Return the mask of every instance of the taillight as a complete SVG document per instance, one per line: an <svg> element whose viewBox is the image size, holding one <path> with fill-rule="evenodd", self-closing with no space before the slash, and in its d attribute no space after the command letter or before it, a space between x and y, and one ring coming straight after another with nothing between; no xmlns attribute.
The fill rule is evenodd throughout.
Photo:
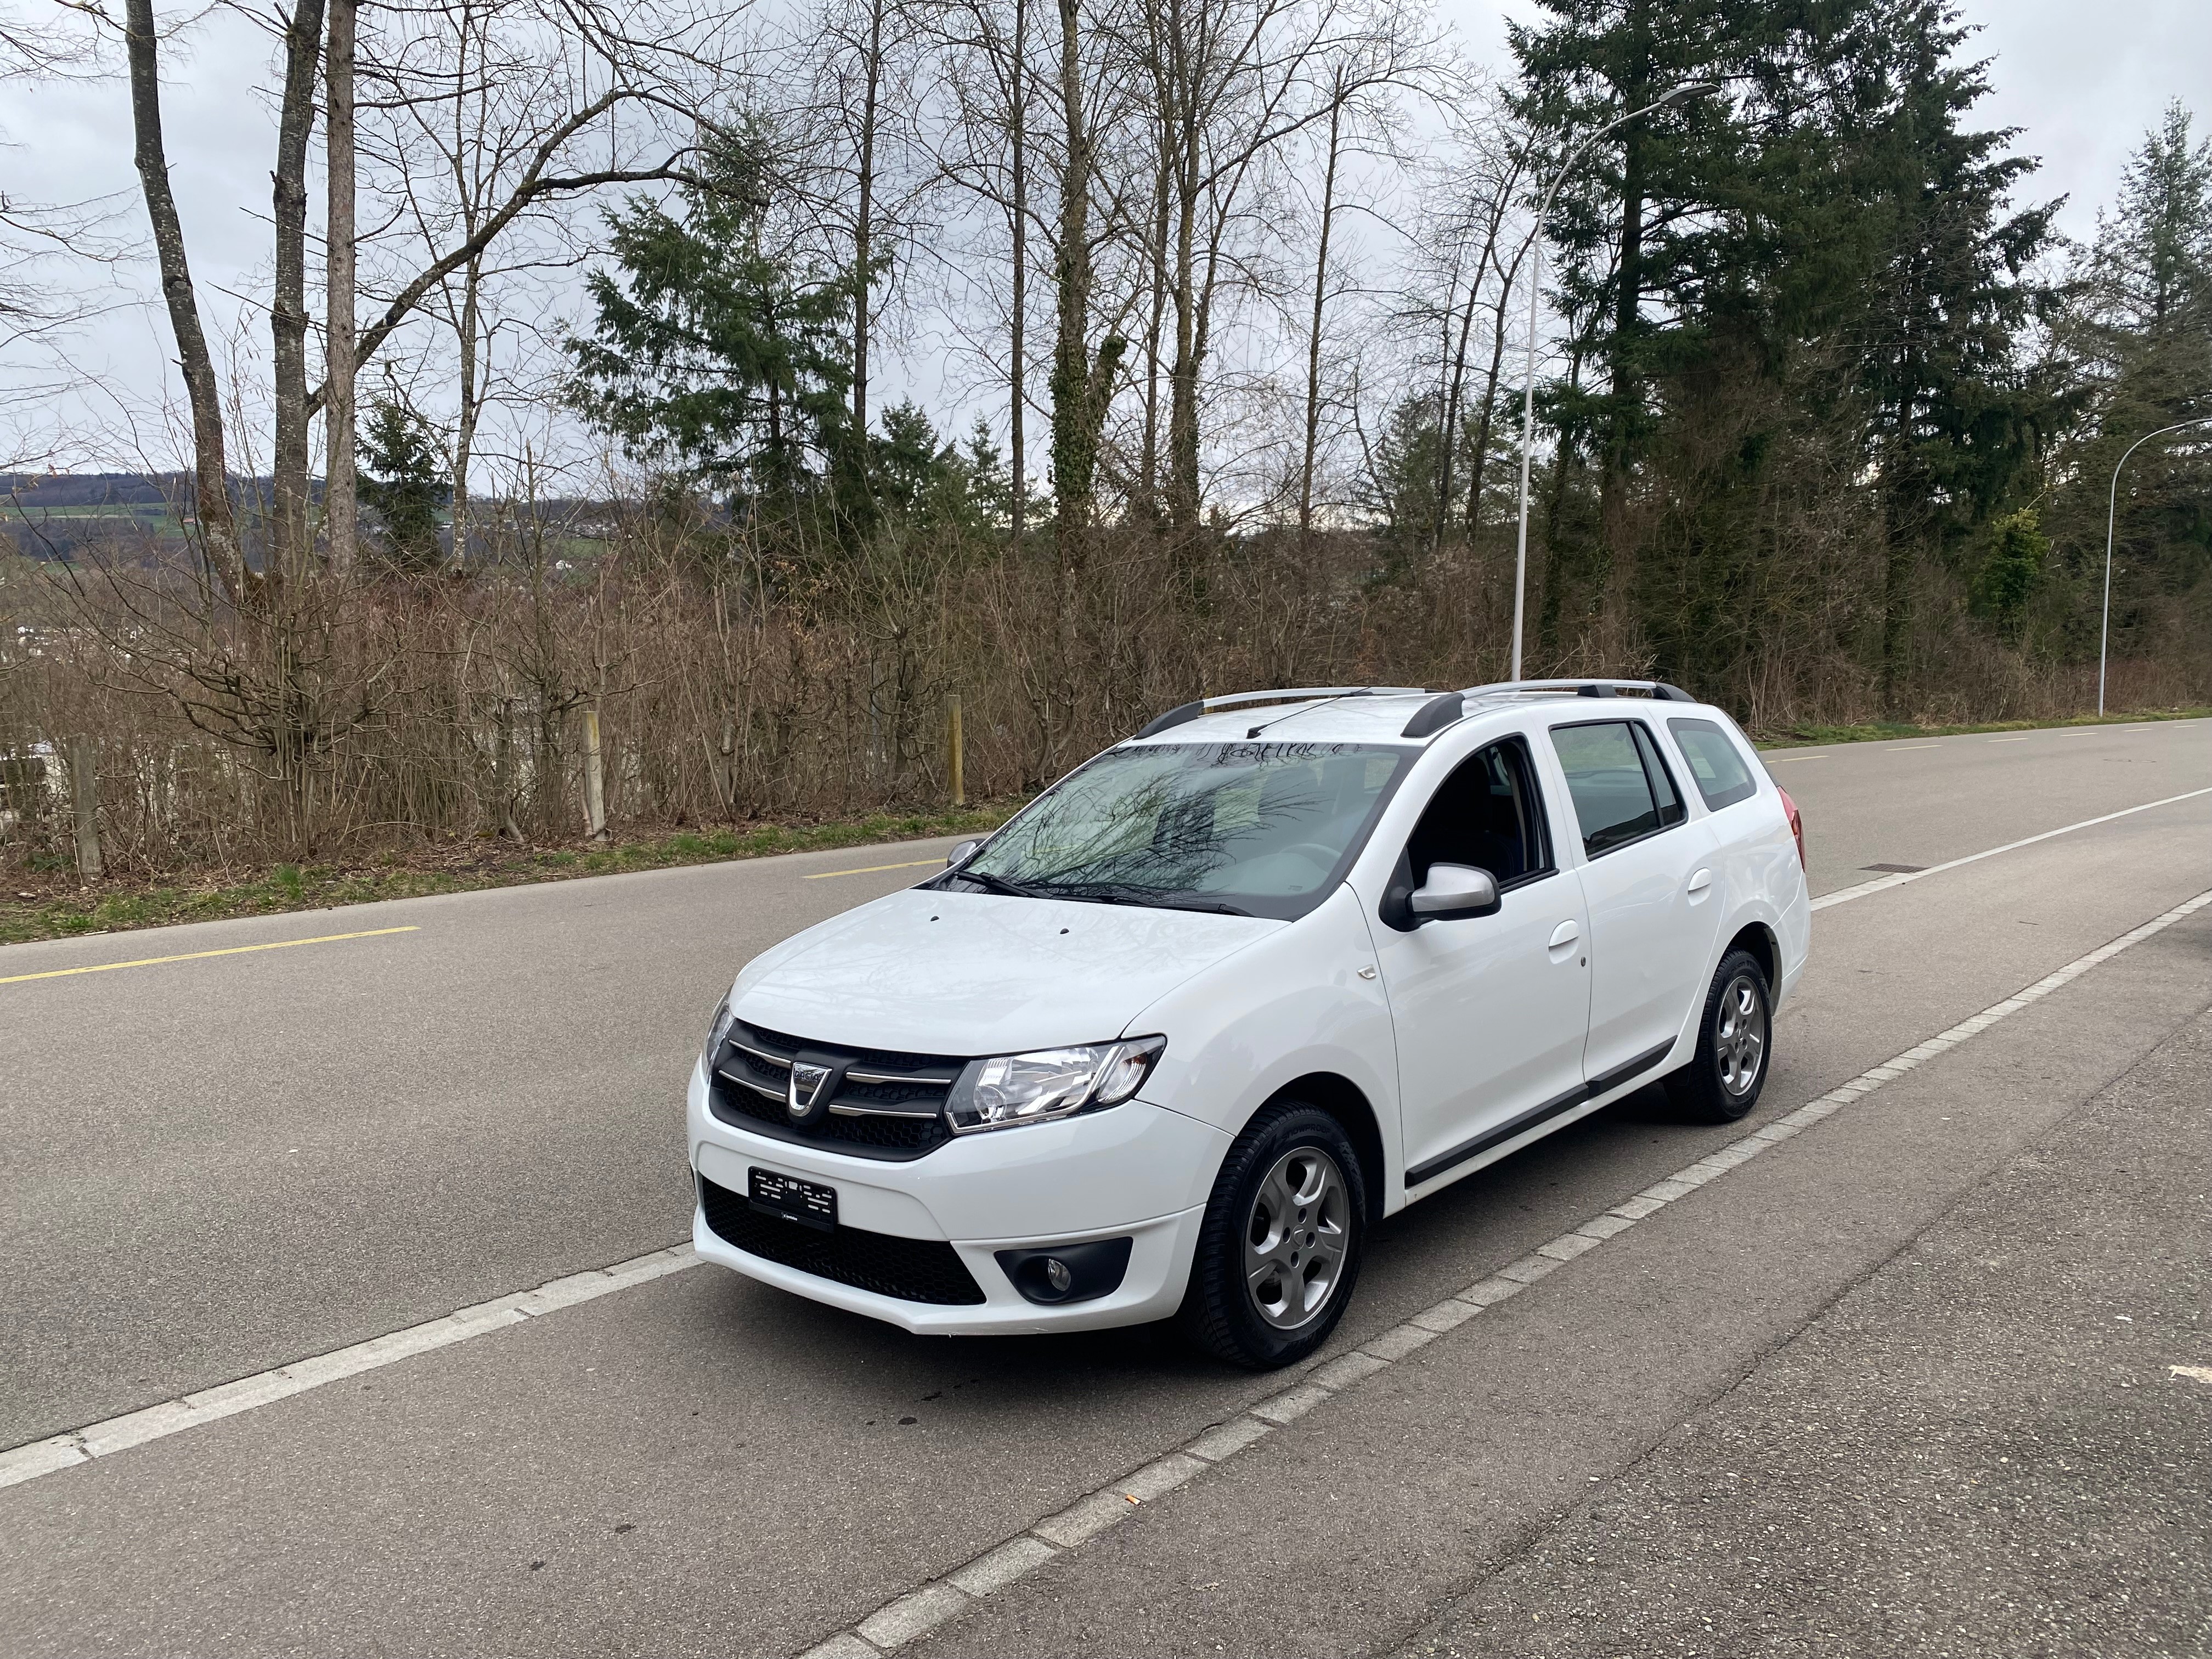
<svg viewBox="0 0 2212 1659"><path fill-rule="evenodd" d="M1804 845L1804 837L1802 818L1799 810L1787 792L1778 785L1777 790L1785 811L1786 817L1796 843L1802 870L1807 868Z"/></svg>

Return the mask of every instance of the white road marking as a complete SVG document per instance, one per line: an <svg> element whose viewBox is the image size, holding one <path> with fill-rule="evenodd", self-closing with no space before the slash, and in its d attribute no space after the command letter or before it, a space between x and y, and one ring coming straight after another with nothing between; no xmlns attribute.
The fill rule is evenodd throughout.
<svg viewBox="0 0 2212 1659"><path fill-rule="evenodd" d="M1832 891L1811 901L1810 908L1815 911L1954 869L1979 860L2158 807L2212 794L2212 788L2196 790L2085 820L1914 872L1886 875L1875 880Z"/></svg>
<svg viewBox="0 0 2212 1659"><path fill-rule="evenodd" d="M2212 903L2210 890L2076 959L2017 993L1660 1182L1350 1352L1310 1370L1286 1390L1089 1494L939 1579L909 1590L806 1650L799 1659L869 1659L940 1629L975 1604L1135 1514L1132 1496L1150 1502L1238 1454L1276 1430L1391 1367L1401 1358L1621 1233L1659 1210L2056 991L2085 972ZM2212 1382L2212 1370L2176 1366L2171 1370ZM963 1588L963 1581L988 1587L980 1595Z"/></svg>
<svg viewBox="0 0 2212 1659"><path fill-rule="evenodd" d="M2203 1383L2212 1384L2212 1367L2189 1366L2175 1364L2168 1367L2170 1374L2177 1377L2185 1377Z"/></svg>
<svg viewBox="0 0 2212 1659"><path fill-rule="evenodd" d="M533 1289L508 1294L417 1325L210 1388L0 1453L0 1487L5 1487L301 1394L309 1389L381 1367L697 1265L688 1243L608 1267L556 1279Z"/></svg>

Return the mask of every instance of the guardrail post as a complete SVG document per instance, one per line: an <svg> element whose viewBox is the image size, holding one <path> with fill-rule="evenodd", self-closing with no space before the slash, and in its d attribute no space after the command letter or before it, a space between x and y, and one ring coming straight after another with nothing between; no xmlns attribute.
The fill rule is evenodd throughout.
<svg viewBox="0 0 2212 1659"><path fill-rule="evenodd" d="M102 876L103 863L97 828L97 781L98 746L91 738L76 738L68 742L68 762L70 795L74 811L76 857L81 878L88 882Z"/></svg>
<svg viewBox="0 0 2212 1659"><path fill-rule="evenodd" d="M964 806L964 752L962 699L958 694L951 694L947 700L948 773L952 805L957 807Z"/></svg>
<svg viewBox="0 0 2212 1659"><path fill-rule="evenodd" d="M584 742L585 786L588 838L594 841L606 841L603 765L599 713L596 709L586 708L582 715Z"/></svg>

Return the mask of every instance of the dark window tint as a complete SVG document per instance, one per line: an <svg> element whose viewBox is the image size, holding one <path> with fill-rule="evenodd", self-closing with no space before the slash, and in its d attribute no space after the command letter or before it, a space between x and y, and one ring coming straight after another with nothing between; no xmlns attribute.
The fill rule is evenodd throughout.
<svg viewBox="0 0 2212 1659"><path fill-rule="evenodd" d="M1661 828L1659 808L1628 721L1595 723L1556 728L1550 734L1566 779L1587 854L1594 857Z"/></svg>
<svg viewBox="0 0 2212 1659"><path fill-rule="evenodd" d="M1687 816L1679 793L1650 730L1639 722L1632 728L1636 744L1648 775L1657 805L1657 823L1662 829L1680 822Z"/></svg>
<svg viewBox="0 0 2212 1659"><path fill-rule="evenodd" d="M1469 866L1488 871L1501 886L1551 870L1551 860L1540 805L1525 748L1516 739L1486 747L1457 768L1431 797L1409 842L1407 851L1416 886L1426 881L1431 865L1441 863Z"/></svg>
<svg viewBox="0 0 2212 1659"><path fill-rule="evenodd" d="M1738 747L1716 722L1684 717L1668 721L1669 727L1686 759L1699 793L1710 808L1717 810L1752 797L1757 791L1756 781Z"/></svg>

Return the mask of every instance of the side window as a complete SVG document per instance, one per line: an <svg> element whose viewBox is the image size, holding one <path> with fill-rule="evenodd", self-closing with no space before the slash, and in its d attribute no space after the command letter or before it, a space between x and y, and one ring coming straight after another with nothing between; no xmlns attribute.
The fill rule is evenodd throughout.
<svg viewBox="0 0 2212 1659"><path fill-rule="evenodd" d="M1632 726L1634 738L1657 803L1657 823L1662 829L1682 822L1687 813L1650 729L1639 722Z"/></svg>
<svg viewBox="0 0 2212 1659"><path fill-rule="evenodd" d="M1625 720L1589 723L1553 728L1552 741L1565 775L1587 855L1594 857L1653 832L1680 817L1682 810L1679 799L1673 800L1674 818L1664 818L1632 727L1638 723Z"/></svg>
<svg viewBox="0 0 2212 1659"><path fill-rule="evenodd" d="M1542 809L1527 751L1520 738L1509 738L1486 748L1457 767L1431 796L1409 841L1407 853L1416 886L1426 880L1431 866L1438 863L1466 865L1488 871L1501 887L1552 872L1553 864Z"/></svg>
<svg viewBox="0 0 2212 1659"><path fill-rule="evenodd" d="M1757 784L1740 750L1718 724L1710 720L1684 718L1669 720L1668 726L1688 763L1695 783L1708 807L1716 811L1751 797L1757 792Z"/></svg>

